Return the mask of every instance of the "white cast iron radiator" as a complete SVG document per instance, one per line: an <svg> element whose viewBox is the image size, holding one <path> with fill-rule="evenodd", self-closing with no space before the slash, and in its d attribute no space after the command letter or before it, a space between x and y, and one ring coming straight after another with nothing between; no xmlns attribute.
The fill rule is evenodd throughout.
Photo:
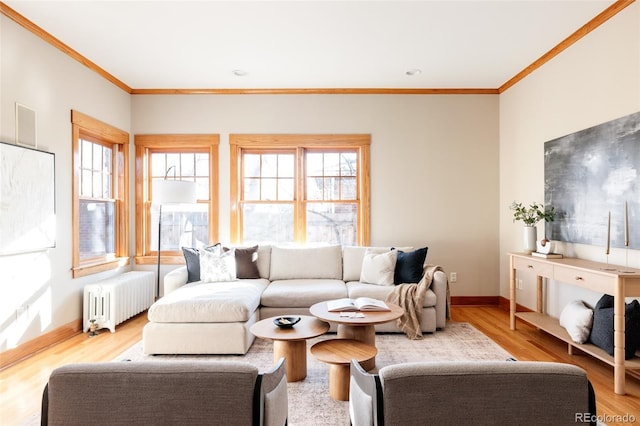
<svg viewBox="0 0 640 426"><path fill-rule="evenodd" d="M131 271L93 284L85 285L84 290L83 317L83 332L89 331L93 319L96 324L96 329L107 328L113 333L116 325L149 308L154 301L155 295L155 276L153 272L143 271Z"/></svg>

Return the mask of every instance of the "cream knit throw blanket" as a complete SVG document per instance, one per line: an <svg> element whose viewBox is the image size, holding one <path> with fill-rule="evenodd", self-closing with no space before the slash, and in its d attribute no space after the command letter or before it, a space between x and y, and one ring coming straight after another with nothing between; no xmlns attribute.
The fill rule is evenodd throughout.
<svg viewBox="0 0 640 426"><path fill-rule="evenodd" d="M387 296L386 301L398 305L404 309L404 313L397 321L398 327L406 334L409 339L415 340L423 338L422 334L420 321L424 300L426 293L432 282L434 273L443 270L440 266L434 265L426 265L423 277L418 283L414 283L400 284L395 286L393 291ZM449 316L449 290L447 284L447 319Z"/></svg>

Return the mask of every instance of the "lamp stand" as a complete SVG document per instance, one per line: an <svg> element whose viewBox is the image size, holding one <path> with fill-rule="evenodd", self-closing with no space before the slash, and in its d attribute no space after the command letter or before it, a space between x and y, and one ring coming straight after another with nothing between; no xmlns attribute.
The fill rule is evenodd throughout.
<svg viewBox="0 0 640 426"><path fill-rule="evenodd" d="M162 204L160 204L159 207L158 233L158 242L157 265L157 273L156 296L157 301L160 297L160 276L161 254L161 228L162 208Z"/></svg>

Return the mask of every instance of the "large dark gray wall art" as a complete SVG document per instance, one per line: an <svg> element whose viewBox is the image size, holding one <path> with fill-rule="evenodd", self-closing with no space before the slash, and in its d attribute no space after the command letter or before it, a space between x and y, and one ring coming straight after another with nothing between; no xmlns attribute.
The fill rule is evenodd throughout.
<svg viewBox="0 0 640 426"><path fill-rule="evenodd" d="M606 247L608 230L609 212L611 216L611 247L625 247L625 202L628 207L628 248L640 249L640 112L633 114L546 142L544 146L545 180L545 205L555 207L557 214L554 222L545 226L547 239L601 246Z"/></svg>

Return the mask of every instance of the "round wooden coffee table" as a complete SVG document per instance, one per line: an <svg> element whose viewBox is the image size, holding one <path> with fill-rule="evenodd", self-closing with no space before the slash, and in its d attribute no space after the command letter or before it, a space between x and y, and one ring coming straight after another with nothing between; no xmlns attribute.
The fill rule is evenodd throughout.
<svg viewBox="0 0 640 426"><path fill-rule="evenodd" d="M361 341L375 347L375 325L393 321L399 318L404 314L404 310L399 306L393 303L385 302L391 311L360 311L365 316L360 318L354 317L342 317L340 312L329 312L327 308L327 301L314 304L310 308L310 313L321 320L338 324L337 331L337 337L343 339L352 339ZM369 361L361 363L364 369L368 371L375 368L375 357Z"/></svg>
<svg viewBox="0 0 640 426"><path fill-rule="evenodd" d="M268 318L257 322L250 327L250 332L257 337L273 341L274 365L280 358L285 357L287 381L292 382L303 380L307 374L306 340L326 333L329 329L329 324L314 317L308 316L300 316L301 320L291 328L281 328L275 325L273 321L276 317Z"/></svg>
<svg viewBox="0 0 640 426"><path fill-rule="evenodd" d="M377 349L373 346L357 340L349 339L330 339L314 344L310 350L311 354L321 361L329 364L329 392L331 397L336 400L343 401L349 400L350 372L350 364L352 359L356 359L361 365L374 358L377 353Z"/></svg>

